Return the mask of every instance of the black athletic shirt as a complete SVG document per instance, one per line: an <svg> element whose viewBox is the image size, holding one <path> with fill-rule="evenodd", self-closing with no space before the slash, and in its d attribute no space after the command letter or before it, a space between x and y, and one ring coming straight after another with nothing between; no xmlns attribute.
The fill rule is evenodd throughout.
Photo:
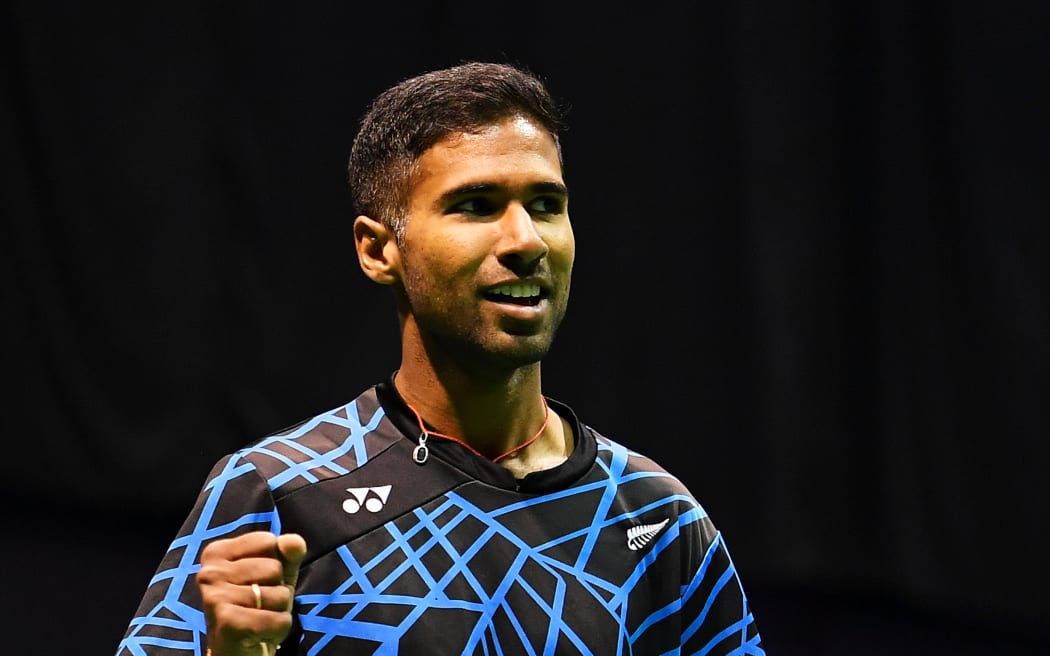
<svg viewBox="0 0 1050 656"><path fill-rule="evenodd" d="M412 460L419 435L418 422L388 380L368 389L355 400L224 457L213 468L192 511L164 557L118 649L118 655L158 654L203 655L207 630L195 578L202 549L209 541L255 530L300 533L309 545L296 586L293 629L279 654L658 654L763 655L761 640L736 571L721 535L684 485L657 464L581 424L569 407L548 398L549 406L572 425L576 448L564 464L516 480L508 470L449 441L431 437L425 464Z"/></svg>

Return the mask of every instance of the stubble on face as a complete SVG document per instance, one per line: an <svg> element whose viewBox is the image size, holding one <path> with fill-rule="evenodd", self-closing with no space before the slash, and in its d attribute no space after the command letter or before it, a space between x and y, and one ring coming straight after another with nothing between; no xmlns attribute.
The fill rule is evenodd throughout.
<svg viewBox="0 0 1050 656"><path fill-rule="evenodd" d="M563 185L557 150L549 133L522 119L506 121L475 134L458 135L440 142L419 158L410 202L409 223L401 248L403 300L410 346L413 339L429 360L454 359L460 364L512 369L536 363L546 355L566 311L574 250L574 246L566 208L533 221L536 234L548 249L527 272L508 266L506 229L498 216L509 207L545 207L532 198L543 198L532 190L543 184ZM536 319L519 317L483 294L487 287L520 277L542 281L544 288L543 310ZM465 205L442 201L449 189L483 189L474 201L468 193ZM490 215L473 216L473 208L491 203L495 208ZM517 229L529 223L512 223Z"/></svg>

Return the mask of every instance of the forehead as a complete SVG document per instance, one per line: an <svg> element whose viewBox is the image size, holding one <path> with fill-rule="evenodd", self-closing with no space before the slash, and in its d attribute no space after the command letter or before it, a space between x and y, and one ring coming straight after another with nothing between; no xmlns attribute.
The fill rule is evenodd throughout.
<svg viewBox="0 0 1050 656"><path fill-rule="evenodd" d="M541 178L545 181L562 183L562 172L557 144L551 134L539 124L518 115L486 126L474 132L455 132L441 139L423 153L416 162L411 188L413 199L421 194L438 193L451 188L475 184L514 185L535 183Z"/></svg>

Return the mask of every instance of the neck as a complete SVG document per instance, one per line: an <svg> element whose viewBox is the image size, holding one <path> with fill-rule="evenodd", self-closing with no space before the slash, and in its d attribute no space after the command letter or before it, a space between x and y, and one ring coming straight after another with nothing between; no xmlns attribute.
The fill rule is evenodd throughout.
<svg viewBox="0 0 1050 656"><path fill-rule="evenodd" d="M546 413L541 391L539 363L510 371L505 375L480 376L452 368L444 369L440 375L432 368L404 361L393 382L402 398L437 432L456 437L486 457L494 458L520 445L534 436L543 424Z"/></svg>

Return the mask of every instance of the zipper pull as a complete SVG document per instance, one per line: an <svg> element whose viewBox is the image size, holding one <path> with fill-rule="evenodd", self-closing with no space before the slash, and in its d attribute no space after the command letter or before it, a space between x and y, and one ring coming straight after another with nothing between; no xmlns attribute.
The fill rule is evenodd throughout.
<svg viewBox="0 0 1050 656"><path fill-rule="evenodd" d="M426 444L428 435L425 431L422 431L418 439L418 445L413 449L412 456L413 461L420 465L422 465L428 460L429 450Z"/></svg>

